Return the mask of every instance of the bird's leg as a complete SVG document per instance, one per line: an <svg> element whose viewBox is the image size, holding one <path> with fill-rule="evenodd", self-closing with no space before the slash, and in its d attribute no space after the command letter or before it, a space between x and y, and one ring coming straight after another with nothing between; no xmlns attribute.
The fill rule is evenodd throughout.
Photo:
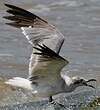
<svg viewBox="0 0 100 110"><path fill-rule="evenodd" d="M52 96L49 97L49 102L52 102L53 100Z"/></svg>
<svg viewBox="0 0 100 110"><path fill-rule="evenodd" d="M58 105L57 104L61 106L62 107L64 107L64 105L53 100L52 96L49 97L49 102L54 105Z"/></svg>
<svg viewBox="0 0 100 110"><path fill-rule="evenodd" d="M49 98L49 102L52 104L56 105L58 103L54 101L51 95Z"/></svg>
<svg viewBox="0 0 100 110"><path fill-rule="evenodd" d="M49 102L52 104L56 105L58 103L54 101L51 95L49 98Z"/></svg>

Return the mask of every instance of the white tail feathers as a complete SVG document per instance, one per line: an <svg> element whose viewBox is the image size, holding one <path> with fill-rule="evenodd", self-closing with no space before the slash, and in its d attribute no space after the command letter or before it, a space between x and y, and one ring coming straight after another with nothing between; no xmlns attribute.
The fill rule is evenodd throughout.
<svg viewBox="0 0 100 110"><path fill-rule="evenodd" d="M12 79L10 79L4 83L14 86L19 87L26 89L31 90L32 90L31 83L28 79L26 79L19 77L15 77Z"/></svg>

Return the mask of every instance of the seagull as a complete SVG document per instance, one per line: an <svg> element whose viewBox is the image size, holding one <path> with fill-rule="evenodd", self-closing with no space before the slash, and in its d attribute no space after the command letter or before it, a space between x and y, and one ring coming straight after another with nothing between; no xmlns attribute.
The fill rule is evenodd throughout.
<svg viewBox="0 0 100 110"><path fill-rule="evenodd" d="M38 16L30 12L18 7L9 4L5 4L5 6L9 8L7 11L10 15L8 16L4 16L3 18L13 21L14 22L7 23L5 24L21 29L23 34L24 34L29 42L32 46L33 48L30 60L29 67L29 76L27 79L19 77L15 77L6 81L5 83L9 85L20 87L25 89L29 90L38 97L47 97L49 98L49 102L52 102L53 100L52 96L53 96L60 93L66 93L74 91L77 87L82 86L87 86L92 88L96 88L93 86L88 84L88 82L96 81L96 79L91 79L87 80L83 78L78 76L70 77L66 74L61 74L61 70L67 65L69 64L69 61L60 56L59 53L64 42L64 36L54 26L50 24L49 23Z"/></svg>

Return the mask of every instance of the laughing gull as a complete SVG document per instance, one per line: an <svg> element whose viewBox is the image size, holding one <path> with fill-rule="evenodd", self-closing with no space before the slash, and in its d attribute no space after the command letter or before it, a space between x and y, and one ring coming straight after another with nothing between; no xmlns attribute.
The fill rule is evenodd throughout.
<svg viewBox="0 0 100 110"><path fill-rule="evenodd" d="M5 4L9 9L8 8L7 12L12 15L8 16L4 16L4 18L10 20L14 22L6 23L7 24L13 26L17 28L21 28L22 30L22 32L26 37L31 45L32 45L33 49L30 60L29 67L29 77L28 79L17 77L12 78L5 82L7 84L11 85L16 86L30 90L31 92L37 96L42 97L49 97L49 101L51 102L53 101L52 96L61 93L65 93L74 91L77 87L82 86L88 86L94 88L93 86L88 84L88 82L95 81L97 80L93 79L87 80L85 79L77 76L73 77L70 77L65 74L60 74L60 73L64 66L68 64L69 62L65 59L59 55L60 50L64 41L64 37L54 26L50 24L46 21L42 19L36 15L30 12L18 7L9 4Z"/></svg>

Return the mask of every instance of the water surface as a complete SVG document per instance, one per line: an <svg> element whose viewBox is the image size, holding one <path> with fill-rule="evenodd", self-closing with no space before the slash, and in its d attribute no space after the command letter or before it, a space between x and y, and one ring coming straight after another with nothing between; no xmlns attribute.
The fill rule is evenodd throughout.
<svg viewBox="0 0 100 110"><path fill-rule="evenodd" d="M64 35L65 37L65 41L60 54L64 57L69 60L70 64L66 67L64 68L63 72L67 73L71 76L78 75L87 78L87 79L92 78L96 78L97 82L96 86L98 91L100 87L100 1L98 0L58 0L28 0L30 1L22 0L0 0L0 52L0 71L1 81L4 81L6 76L6 78L16 76L25 77L25 79L28 75L28 67L29 59L31 52L32 48L22 33L21 35L21 30L5 25L5 22L9 22L1 17L8 14L5 13L6 7L2 4L7 3L8 3L16 5L24 8L40 16L57 27ZM2 97L1 105L5 103L5 104L8 103L13 104L13 100L12 102L9 97L8 99L10 100L5 101L4 102L4 98L6 100L6 98ZM87 88L79 88L74 92L80 91L87 90ZM26 96L26 100L22 103L29 101L28 96ZM3 89L8 88L3 85L0 87ZM19 104L21 102L18 98L14 101L18 100ZM92 91L94 90L92 90L88 88L88 90ZM32 101L31 98L30 101Z"/></svg>

